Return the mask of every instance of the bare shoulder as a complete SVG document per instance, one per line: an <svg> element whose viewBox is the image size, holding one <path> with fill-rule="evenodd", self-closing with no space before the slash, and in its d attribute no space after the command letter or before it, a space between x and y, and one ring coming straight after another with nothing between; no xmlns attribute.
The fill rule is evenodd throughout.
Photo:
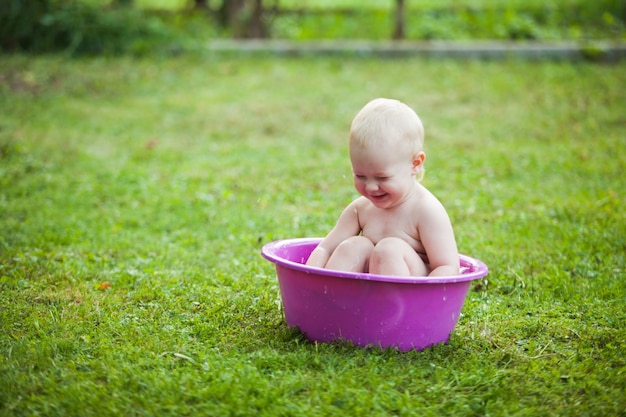
<svg viewBox="0 0 626 417"><path fill-rule="evenodd" d="M363 213L366 208L371 204L367 198L361 196L356 198L345 207L343 211L348 212L355 214Z"/></svg>
<svg viewBox="0 0 626 417"><path fill-rule="evenodd" d="M364 219L367 218L368 209L372 205L370 201L365 197L361 196L352 201L344 210L344 215L354 216L362 228Z"/></svg>
<svg viewBox="0 0 626 417"><path fill-rule="evenodd" d="M427 219L433 216L439 216L443 215L447 217L447 213L445 208L441 202L432 192L422 185L418 184L417 202L415 208L418 214L418 218Z"/></svg>
<svg viewBox="0 0 626 417"><path fill-rule="evenodd" d="M363 214L367 206L368 200L363 197L358 197L347 205L343 210L339 219L345 221L348 219L353 219L356 221L360 222L360 218Z"/></svg>
<svg viewBox="0 0 626 417"><path fill-rule="evenodd" d="M366 197L362 196L361 196L352 201L353 202L349 205L357 209L364 209L370 206L372 206L372 204Z"/></svg>

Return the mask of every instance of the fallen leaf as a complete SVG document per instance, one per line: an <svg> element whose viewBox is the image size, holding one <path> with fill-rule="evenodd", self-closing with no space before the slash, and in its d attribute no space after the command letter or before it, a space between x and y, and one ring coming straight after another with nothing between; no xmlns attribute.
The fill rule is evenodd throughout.
<svg viewBox="0 0 626 417"><path fill-rule="evenodd" d="M158 143L158 139L157 138L153 138L144 143L144 147L147 149L152 149L156 147Z"/></svg>
<svg viewBox="0 0 626 417"><path fill-rule="evenodd" d="M101 283L100 284L98 287L99 290L106 290L110 288L111 287L111 283L107 281L105 281Z"/></svg>

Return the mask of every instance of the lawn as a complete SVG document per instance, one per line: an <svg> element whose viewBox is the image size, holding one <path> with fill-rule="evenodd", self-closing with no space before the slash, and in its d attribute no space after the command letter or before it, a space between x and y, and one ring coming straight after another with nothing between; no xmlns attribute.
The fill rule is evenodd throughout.
<svg viewBox="0 0 626 417"><path fill-rule="evenodd" d="M212 55L162 58L82 58L0 56L0 415L90 416L147 415L261 416L392 415L624 416L626 412L626 270L626 176L626 64L503 61L497 62L404 59L235 57ZM277 239L325 235L346 203L355 197L345 141L351 119L365 102L376 96L396 97L413 106L426 126L427 172L423 183L445 204L453 222L460 251L483 260L491 269L487 278L473 284L450 342L417 352L355 348L348 343L314 344L284 324L274 267L260 256L261 245Z"/></svg>

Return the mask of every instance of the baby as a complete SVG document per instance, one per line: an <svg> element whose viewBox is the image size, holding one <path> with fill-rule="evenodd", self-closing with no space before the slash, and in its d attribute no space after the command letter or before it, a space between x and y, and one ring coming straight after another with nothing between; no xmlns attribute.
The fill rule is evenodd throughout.
<svg viewBox="0 0 626 417"><path fill-rule="evenodd" d="M306 265L336 270L398 276L454 276L460 273L459 257L452 227L446 211L437 198L417 181L423 177L425 155L423 148L424 128L417 114L405 104L396 100L379 98L368 103L355 117L350 130L349 151L353 171L355 188L362 195L344 209L334 227L310 255Z"/></svg>

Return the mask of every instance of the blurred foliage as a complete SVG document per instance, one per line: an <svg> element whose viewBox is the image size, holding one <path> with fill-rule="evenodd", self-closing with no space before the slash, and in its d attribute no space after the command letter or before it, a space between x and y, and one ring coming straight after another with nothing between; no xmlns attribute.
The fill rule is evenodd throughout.
<svg viewBox="0 0 626 417"><path fill-rule="evenodd" d="M477 4L471 1L455 2L409 1L405 17L407 38L413 40L458 40L481 39L518 40L570 40L593 39L625 39L626 2L614 0L601 0L594 2L572 0L556 2L504 2L489 4ZM273 20L272 31L274 37L305 40L310 39L366 38L379 40L390 39L392 31L393 10L388 3L387 7L336 8L328 9L295 7L283 11Z"/></svg>
<svg viewBox="0 0 626 417"><path fill-rule="evenodd" d="M193 2L187 1L181 7L157 10L148 6L148 0L132 1L132 7L122 6L118 2L99 0L2 0L0 4L0 48L5 51L21 51L38 53L64 51L72 55L89 54L139 54L160 51L169 52L202 45L204 41L217 37L231 37L235 33L232 27L223 28L217 22L215 14L220 2L211 1L207 10L193 10ZM407 38L411 40L460 40L483 39L512 40L563 40L626 39L626 3L622 0L600 0L592 2L581 0L563 0L547 2L530 1L521 3L516 1L502 3L409 1L405 17ZM357 1L353 6L324 8L301 4L296 6L286 0L277 4L281 7L276 10L274 2L267 2L266 7L273 6L263 19L271 38L299 40L324 39L356 39L389 40L393 30L393 1L381 2L379 7L360 5Z"/></svg>
<svg viewBox="0 0 626 417"><path fill-rule="evenodd" d="M159 19L135 9L127 7L100 7L76 0L5 0L0 7L0 45L4 51L48 52L63 51L73 54L102 54L139 53L152 50L157 46L162 46L170 42L172 35L170 28Z"/></svg>

